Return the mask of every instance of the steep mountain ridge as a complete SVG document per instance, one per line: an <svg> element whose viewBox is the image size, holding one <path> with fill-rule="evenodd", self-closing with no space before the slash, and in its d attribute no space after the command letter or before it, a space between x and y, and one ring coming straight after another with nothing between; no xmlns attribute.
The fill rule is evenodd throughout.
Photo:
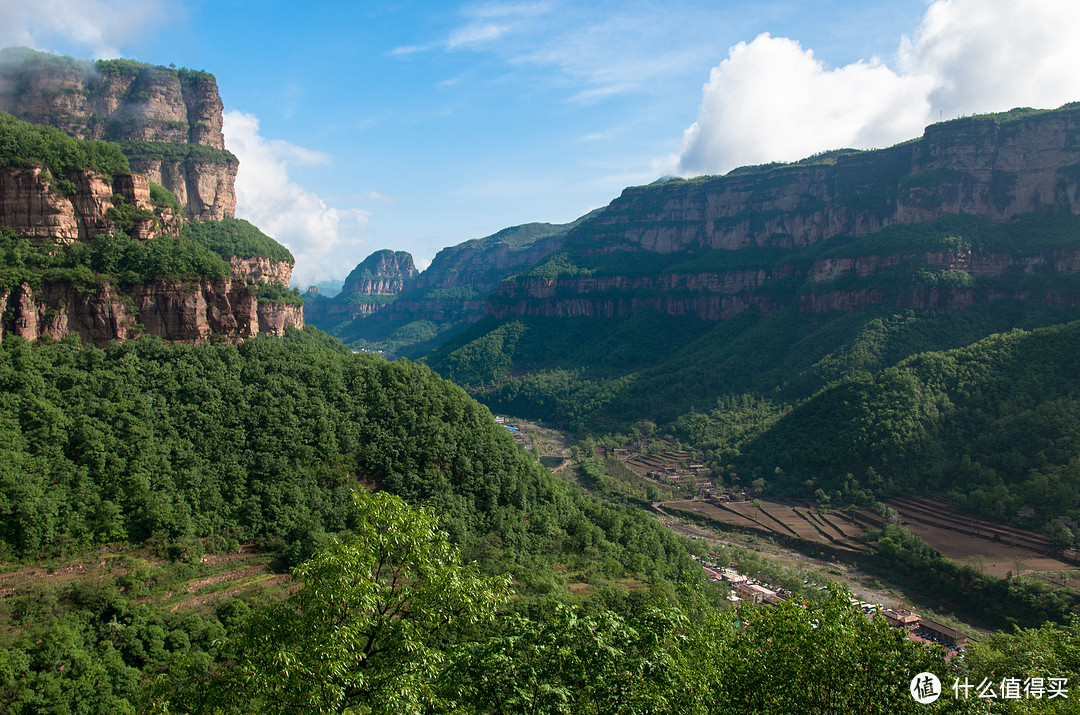
<svg viewBox="0 0 1080 715"><path fill-rule="evenodd" d="M579 223L581 219L569 224L530 223L505 229L489 236L442 249L424 271L416 273L410 254L383 249L369 256L349 275L340 294L329 300L310 291L305 297L305 319L356 347L386 349L396 353L414 354L458 329L483 318L486 299L506 277L538 263L560 247L568 230Z"/></svg>
<svg viewBox="0 0 1080 715"><path fill-rule="evenodd" d="M789 263L762 268L719 272L546 278L530 276L505 281L484 307L486 315L499 319L524 316L565 317L580 316L617 317L651 311L672 315L687 315L710 321L729 319L750 308L767 315L790 305L805 313L855 310L889 300L899 307L965 307L978 301L1039 298L1052 305L1080 305L1080 282L1068 293L1044 291L1038 296L1025 289L976 290L973 279L1050 275L1073 276L1080 272L1080 250L1059 250L1035 255L987 254L970 251L930 251L919 253L819 259L803 270ZM921 282L916 278L906 290L890 295L875 286L862 287L847 279L865 279L919 269L930 270ZM780 293L767 290L772 282L801 283L801 291ZM938 285L941 276L952 277L957 285ZM837 283L846 283L845 287L832 287Z"/></svg>
<svg viewBox="0 0 1080 715"><path fill-rule="evenodd" d="M417 274L412 257L408 252L383 249L372 254L357 266L346 279L341 292L350 293L362 293L370 295L394 295L399 294L406 282Z"/></svg>
<svg viewBox="0 0 1080 715"><path fill-rule="evenodd" d="M500 319L529 315L628 315L647 310L720 321L752 308L768 314L790 304L809 311L858 308L885 298L865 291L822 288L827 282L853 273L864 278L901 267L939 271L962 271L977 277L1017 270L1075 273L1075 255L1024 255L987 254L974 250L891 253L864 241L861 255L814 259L815 250L873 236L890 227L925 223L951 215L977 216L999 225L1029 213L1080 213L1080 105L1050 111L1015 110L1011 113L952 121L928 127L921 139L884 150L830 152L793 165L742 168L727 175L629 188L607 208L568 233L562 248L569 261L525 274L502 284L486 308L487 315ZM961 304L973 299L917 286L909 299L901 299L897 305ZM814 293L830 292L829 300L796 300L788 285L795 280Z"/></svg>
<svg viewBox="0 0 1080 715"><path fill-rule="evenodd" d="M56 129L22 122L0 113L0 251L0 336L15 335L34 340L46 336L58 340L72 333L98 346L146 333L179 342L203 342L212 338L236 343L264 332L282 336L287 326L303 327L300 295L287 292L293 261L287 250L246 222L232 219L184 224L175 198L140 174L133 173L115 143L74 140Z"/></svg>

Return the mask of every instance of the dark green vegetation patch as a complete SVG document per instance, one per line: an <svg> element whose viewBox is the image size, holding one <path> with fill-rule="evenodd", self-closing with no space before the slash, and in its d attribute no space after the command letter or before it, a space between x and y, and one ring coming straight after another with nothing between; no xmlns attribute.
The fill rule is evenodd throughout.
<svg viewBox="0 0 1080 715"><path fill-rule="evenodd" d="M189 221L184 224L182 235L186 239L203 246L223 257L234 256L245 258L265 258L273 262L284 262L294 266L295 260L287 249L246 220L233 218L225 218L217 221Z"/></svg>
<svg viewBox="0 0 1080 715"><path fill-rule="evenodd" d="M100 350L70 340L35 348L16 338L0 344L3 415L0 467L0 538L12 556L58 553L119 540L136 543L227 534L277 539L293 560L305 555L328 533L349 528L348 493L360 484L379 485L416 503L432 502L449 534L468 551L486 537L481 564L494 553L501 568L511 568L523 583L553 588L550 558L574 559L590 546L609 556L611 574L635 573L676 580L685 565L685 553L670 534L648 519L585 498L535 464L482 407L420 365L328 350L317 344L320 333L292 331L287 341L257 338L238 347L169 345L150 337Z"/></svg>
<svg viewBox="0 0 1080 715"><path fill-rule="evenodd" d="M78 288L111 283L125 288L159 279L199 279L222 280L231 277L231 267L217 255L199 244L176 237L161 236L145 242L135 239L120 231L98 235L93 241L73 244L62 250L53 250L51 246L36 248L7 228L0 228L0 288L9 290L24 282L36 288L43 281L60 281L73 284Z"/></svg>
<svg viewBox="0 0 1080 715"><path fill-rule="evenodd" d="M157 142L130 140L121 140L116 142L122 151L131 161L140 162L164 161L180 163L189 162L204 163L221 165L238 164L236 156L227 150L200 144L169 142Z"/></svg>
<svg viewBox="0 0 1080 715"><path fill-rule="evenodd" d="M74 194L74 185L70 185L75 171L86 170L97 172L111 178L119 174L130 174L131 170L128 160L117 144L109 142L75 140L57 129L20 121L8 113L0 112L0 166L16 168L27 167L41 167L48 170L53 178L70 183L60 185L61 192Z"/></svg>

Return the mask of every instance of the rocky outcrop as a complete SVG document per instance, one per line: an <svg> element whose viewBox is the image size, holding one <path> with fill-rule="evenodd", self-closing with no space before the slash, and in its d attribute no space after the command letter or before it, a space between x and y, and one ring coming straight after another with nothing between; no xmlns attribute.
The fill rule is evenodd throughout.
<svg viewBox="0 0 1080 715"><path fill-rule="evenodd" d="M112 225L107 212L114 207L114 196L120 196L125 203L153 213L147 178L139 175L119 175L111 183L105 176L89 171L72 171L70 180L75 189L74 193L65 193L47 171L39 167L13 168L0 168L0 225L11 227L18 235L28 238L37 246L51 240L61 245L91 240L99 234L111 230ZM131 235L144 240L159 234L179 235L180 219L167 209L136 223Z"/></svg>
<svg viewBox="0 0 1080 715"><path fill-rule="evenodd" d="M235 216L234 182L238 165L235 157L224 150L222 103L214 76L204 72L149 65L126 60L83 62L18 48L0 50L0 109L25 121L57 127L74 138L119 141L132 164L132 169L171 190L181 202L188 217L206 220Z"/></svg>
<svg viewBox="0 0 1080 715"><path fill-rule="evenodd" d="M274 283L287 288L291 280L293 265L284 261L272 261L263 257L249 257L229 256L227 260L231 266L233 279L239 281L251 283Z"/></svg>
<svg viewBox="0 0 1080 715"><path fill-rule="evenodd" d="M529 224L502 231L483 239L475 239L440 250L429 267L409 285L409 291L423 291L430 288L447 289L463 286L473 288L479 293L486 293L495 289L500 281L518 271L536 265L547 256L560 248L569 227L573 225ZM520 232L526 229L541 233L540 238L524 243L512 243L505 240L507 232Z"/></svg>
<svg viewBox="0 0 1080 715"><path fill-rule="evenodd" d="M257 306L258 329L259 333L280 337L284 336L286 329L292 326L301 330L304 326L303 306L285 303L261 302Z"/></svg>
<svg viewBox="0 0 1080 715"><path fill-rule="evenodd" d="M371 254L352 271L346 279L341 292L346 295L353 294L394 296L401 292L406 282L416 276L417 272L412 257L408 252L383 249Z"/></svg>
<svg viewBox="0 0 1080 715"><path fill-rule="evenodd" d="M68 170L59 181L45 169L31 166L0 169L0 223L39 246L54 242L62 245L93 240L98 235L118 228L137 239L150 241L163 234L179 237L183 221L178 211L153 206L150 196L151 180L172 190L192 218L221 219L234 214L236 158L224 150L221 103L214 78L210 74L153 66L122 60L87 63L24 50L0 51L0 108L24 120L56 127L77 138L119 141L133 168L147 172L108 177L88 171ZM264 332L282 336L288 326L303 327L302 307L285 292L291 277L292 263L231 257L232 279L152 280L120 290L106 278L72 271L75 283L49 279L56 274L41 275L8 291L0 291L0 333L34 339L75 334L98 345L147 333L178 342L200 342L215 339L236 343ZM262 290L262 284L276 284L281 290Z"/></svg>
<svg viewBox="0 0 1080 715"><path fill-rule="evenodd" d="M172 159L149 155L128 156L133 170L146 175L152 181L170 189L184 208L187 216L195 220L210 221L235 216L236 200L234 187L239 164L232 154L212 159L201 159L194 156L188 156L182 159Z"/></svg>
<svg viewBox="0 0 1080 715"><path fill-rule="evenodd" d="M334 325L361 317L369 316L386 308L419 275L409 252L382 249L371 254L354 269L345 280L341 292L332 299L321 298L315 294L310 294L305 302L305 315L308 322L330 330Z"/></svg>
<svg viewBox="0 0 1080 715"><path fill-rule="evenodd" d="M485 300L505 278L533 266L560 247L568 230L578 224L580 220L569 224L532 223L508 228L481 239L474 239L440 250L427 269L399 282L395 277L404 273L387 251L375 253L358 266L335 299L323 299L310 292L304 308L309 321L327 329L343 321L365 318L373 319L372 330L383 331L379 325L389 322L405 324L417 321L431 321L442 324L475 322L484 316ZM408 268L413 266L409 255ZM362 325L354 324L362 332Z"/></svg>
<svg viewBox="0 0 1080 715"><path fill-rule="evenodd" d="M261 333L282 336L288 326L303 328L302 307L283 303L259 302L253 286L231 281L190 281L158 280L121 292L109 284L80 287L65 282L44 281L36 288L23 284L0 296L0 309L5 317L0 326L0 336L15 335L34 340L47 336L57 339L76 333L85 341L102 346L114 340L127 340L142 334L156 335L172 342L194 343L205 342L212 337L236 344Z"/></svg>

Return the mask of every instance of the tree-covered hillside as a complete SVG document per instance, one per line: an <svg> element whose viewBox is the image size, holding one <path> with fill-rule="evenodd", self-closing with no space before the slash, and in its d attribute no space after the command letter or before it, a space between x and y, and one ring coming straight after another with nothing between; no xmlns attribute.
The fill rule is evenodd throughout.
<svg viewBox="0 0 1080 715"><path fill-rule="evenodd" d="M97 350L72 339L36 347L14 338L0 344L0 379L4 418L0 440L0 537L9 556L34 557L115 542L170 542L216 535L275 544L294 563L308 554L327 534L349 528L349 493L360 485L377 486L417 503L432 503L454 541L520 576L524 582L554 587L552 562L572 561L592 548L609 575L635 574L675 582L686 567L685 552L673 537L647 519L586 498L546 472L521 451L484 408L422 366L329 349L319 332L293 332L288 340L255 339L238 346L182 346L146 338Z"/></svg>
<svg viewBox="0 0 1080 715"><path fill-rule="evenodd" d="M785 476L776 486L792 489L808 480L828 493L852 489L852 479L883 495L907 489L949 495L954 503L986 515L1040 525L1055 517L1080 518L1080 354L1080 323L1074 322L1027 332L1018 330L992 336L956 351L921 353L881 372L852 376L825 388L751 438L735 442L722 439L716 420L688 418L684 424L698 439L727 452L731 461L763 465L765 473L778 466Z"/></svg>
<svg viewBox="0 0 1080 715"><path fill-rule="evenodd" d="M710 275L757 266L775 277L750 291L784 292L789 306L770 312L750 309L718 322L648 310L617 317L523 317L479 322L426 359L434 369L462 384L493 409L559 422L581 434L628 433L645 419L711 454L715 474L737 471L763 477L777 493L851 497L861 489L863 499L909 490L952 494L959 507L1039 525L1078 506L1068 473L1080 450L1072 441L1074 388L1068 346L1075 330L1065 324L1079 317L1077 274L1069 262L1080 244L1080 217L1039 213L1000 225L969 216L950 216L925 224L894 226L865 238L835 237L798 250L757 249L664 254L620 251L590 254L559 253L522 278L573 283L582 277L600 286L605 277ZM978 365L979 384L927 374L944 361ZM812 309L818 296L853 295L848 309ZM622 297L581 295L581 300L640 300L642 295L629 286ZM955 304L921 305L912 296L956 296ZM1002 345L1015 346L1017 357L1001 358ZM1029 337L998 334L1041 329Z"/></svg>

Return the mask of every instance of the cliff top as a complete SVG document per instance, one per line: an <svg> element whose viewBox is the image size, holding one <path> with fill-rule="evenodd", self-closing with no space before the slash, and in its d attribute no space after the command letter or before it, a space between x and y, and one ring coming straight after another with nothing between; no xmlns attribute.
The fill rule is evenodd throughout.
<svg viewBox="0 0 1080 715"><path fill-rule="evenodd" d="M390 249L381 249L371 254L355 267L346 279L346 284L362 278L385 277L410 277L417 272L411 254L405 251L394 251Z"/></svg>
<svg viewBox="0 0 1080 715"><path fill-rule="evenodd" d="M0 167L21 167L38 166L48 169L54 177L61 178L75 170L90 170L110 177L131 173L129 162L116 144L108 142L75 140L56 128L22 122L6 112L0 112Z"/></svg>
<svg viewBox="0 0 1080 715"><path fill-rule="evenodd" d="M243 258L264 258L276 263L286 263L290 266L295 265L295 259L286 247L265 234L252 224L242 219L226 218L218 221L197 221L185 223L183 231L184 238L202 245L221 256L235 256Z"/></svg>
<svg viewBox="0 0 1080 715"><path fill-rule="evenodd" d="M87 78L92 78L96 75L119 75L136 76L142 72L148 70L177 77L185 77L215 82L216 78L210 73L203 70L160 66L129 59L78 60L66 55L57 55L39 51L27 47L19 46L0 49L0 69L5 71L18 70L33 73L60 73L71 74L80 73Z"/></svg>
<svg viewBox="0 0 1080 715"><path fill-rule="evenodd" d="M907 140L887 149L870 149L864 150L848 148L835 149L818 153L793 162L774 162L736 167L725 174L705 175L687 178L670 175L646 185L627 187L626 191L633 192L661 187L703 184L735 177L741 177L766 174L772 171L823 165L835 165L838 161L858 157L865 157L879 152L915 144L923 139L961 138L965 136L973 137L988 129L993 129L1053 114L1080 113L1080 102L1072 102L1055 109L1039 109L1027 107L1015 108L1005 112L981 114L938 122L927 126L922 137Z"/></svg>

